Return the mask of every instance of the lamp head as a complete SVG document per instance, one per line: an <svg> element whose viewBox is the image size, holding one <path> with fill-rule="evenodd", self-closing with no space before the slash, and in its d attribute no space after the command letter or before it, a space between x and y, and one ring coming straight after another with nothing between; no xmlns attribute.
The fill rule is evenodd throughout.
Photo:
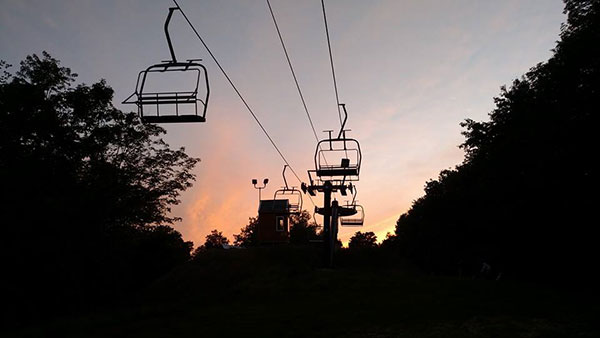
<svg viewBox="0 0 600 338"><path fill-rule="evenodd" d="M265 178L263 182L265 186L269 181L269 179L267 178Z"/></svg>
<svg viewBox="0 0 600 338"><path fill-rule="evenodd" d="M255 185L259 182L258 181L257 179L252 179L252 184Z"/></svg>

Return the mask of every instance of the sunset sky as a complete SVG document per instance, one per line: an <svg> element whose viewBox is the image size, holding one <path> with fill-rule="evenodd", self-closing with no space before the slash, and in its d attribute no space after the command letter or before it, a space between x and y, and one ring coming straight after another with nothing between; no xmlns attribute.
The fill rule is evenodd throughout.
<svg viewBox="0 0 600 338"><path fill-rule="evenodd" d="M423 192L424 183L442 170L460 164L464 153L457 147L463 140L459 123L466 118L485 120L501 87L550 56L564 19L561 0L462 0L450 1L410 0L325 0L341 102L347 103L349 135L361 141L363 156L358 199L365 209L366 221L364 228L341 229L340 237L345 243L355 230L374 231L381 240L394 229L395 221ZM0 58L16 66L27 55L45 50L79 75L79 81L89 84L103 78L115 89L115 106L128 112L135 107L119 104L134 91L137 72L170 57L162 28L171 0L0 0ZM182 203L172 210L184 220L174 227L199 246L211 229L219 229L230 238L257 213L258 195L250 180L270 178L262 198L270 198L283 183L281 176L283 162L179 13L175 13L171 25L171 35L179 59L203 58L211 80L211 95L206 124L165 125L167 142L173 146L185 146L189 155L202 158L195 170L197 182L181 196ZM179 0L180 4L298 174L307 182L306 170L312 168L316 143L290 73L265 0ZM317 132L339 128L320 0L271 0ZM298 187L299 182L290 174L287 182ZM312 212L313 206L306 195L304 206ZM313 199L317 205L322 205L322 194Z"/></svg>

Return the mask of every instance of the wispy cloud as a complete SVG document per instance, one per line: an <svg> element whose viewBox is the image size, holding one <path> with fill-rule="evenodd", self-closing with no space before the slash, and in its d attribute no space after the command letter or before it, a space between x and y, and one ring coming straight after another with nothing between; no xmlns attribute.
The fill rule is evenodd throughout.
<svg viewBox="0 0 600 338"><path fill-rule="evenodd" d="M501 86L547 57L557 37L563 16L561 0L495 1L460 0L451 2L382 0L377 2L359 1L331 1L327 3L340 98L348 106L350 134L361 141L364 159L358 197L366 210L366 231L375 231L381 239L393 228L396 220L423 191L423 184L444 169L460 163L463 154L456 146L463 141L458 123L465 118L485 119ZM168 5L158 0L52 1L14 1L4 1L0 19L0 42L4 47L1 57L14 64L30 53L48 50L79 74L85 83L106 78L116 91L115 102L130 94L139 70L168 57L162 25ZM195 171L199 177L193 188L182 195L182 204L175 207L173 213L185 219L175 227L188 239L200 244L211 229L218 228L231 238L257 211L257 193L250 183L251 179L269 177L271 181L263 195L267 199L281 183L280 174L283 163L184 21L179 17L173 20L172 33L179 58L203 57L210 74L212 95L206 124L191 126L168 125L167 141L174 146L185 146L189 153L202 159ZM305 170L311 167L316 144L299 99L265 4L260 2L208 0L200 2L181 0L188 14L301 178L306 180ZM317 131L339 128L320 4L309 2L280 1L274 6ZM352 230L342 230L341 237L345 242L352 234Z"/></svg>

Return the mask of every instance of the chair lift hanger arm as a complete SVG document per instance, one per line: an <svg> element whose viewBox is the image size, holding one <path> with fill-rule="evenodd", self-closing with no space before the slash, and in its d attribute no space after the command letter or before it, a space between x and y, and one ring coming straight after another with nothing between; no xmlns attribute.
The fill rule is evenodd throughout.
<svg viewBox="0 0 600 338"><path fill-rule="evenodd" d="M177 63L176 55L175 54L170 36L168 27L173 13L176 10L180 10L179 6L175 7L171 7L169 8L169 12L164 25L164 29L168 45L172 60L171 62L173 63Z"/></svg>

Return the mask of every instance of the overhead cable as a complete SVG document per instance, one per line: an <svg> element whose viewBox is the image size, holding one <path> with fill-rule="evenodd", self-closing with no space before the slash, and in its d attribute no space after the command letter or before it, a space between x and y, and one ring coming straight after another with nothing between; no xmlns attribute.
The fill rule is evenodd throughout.
<svg viewBox="0 0 600 338"><path fill-rule="evenodd" d="M222 73L236 93L254 119L270 142L279 155L282 159L284 163L288 165L290 169L299 182L303 182L282 152L262 124L237 87L222 66L192 23L187 16L184 11L176 0L172 0L179 9L182 15L198 38Z"/></svg>
<svg viewBox="0 0 600 338"><path fill-rule="evenodd" d="M318 143L319 140L313 122L308 109L298 81L286 47L280 30L273 10L269 0L266 0L272 18L283 49L291 72L298 92L308 119L314 135Z"/></svg>
<svg viewBox="0 0 600 338"><path fill-rule="evenodd" d="M327 19L325 7L324 0L321 0L324 22L326 35L331 68L333 81L336 100L339 120L341 125L343 124L341 114L339 97L337 83L335 70L333 58L329 32Z"/></svg>

